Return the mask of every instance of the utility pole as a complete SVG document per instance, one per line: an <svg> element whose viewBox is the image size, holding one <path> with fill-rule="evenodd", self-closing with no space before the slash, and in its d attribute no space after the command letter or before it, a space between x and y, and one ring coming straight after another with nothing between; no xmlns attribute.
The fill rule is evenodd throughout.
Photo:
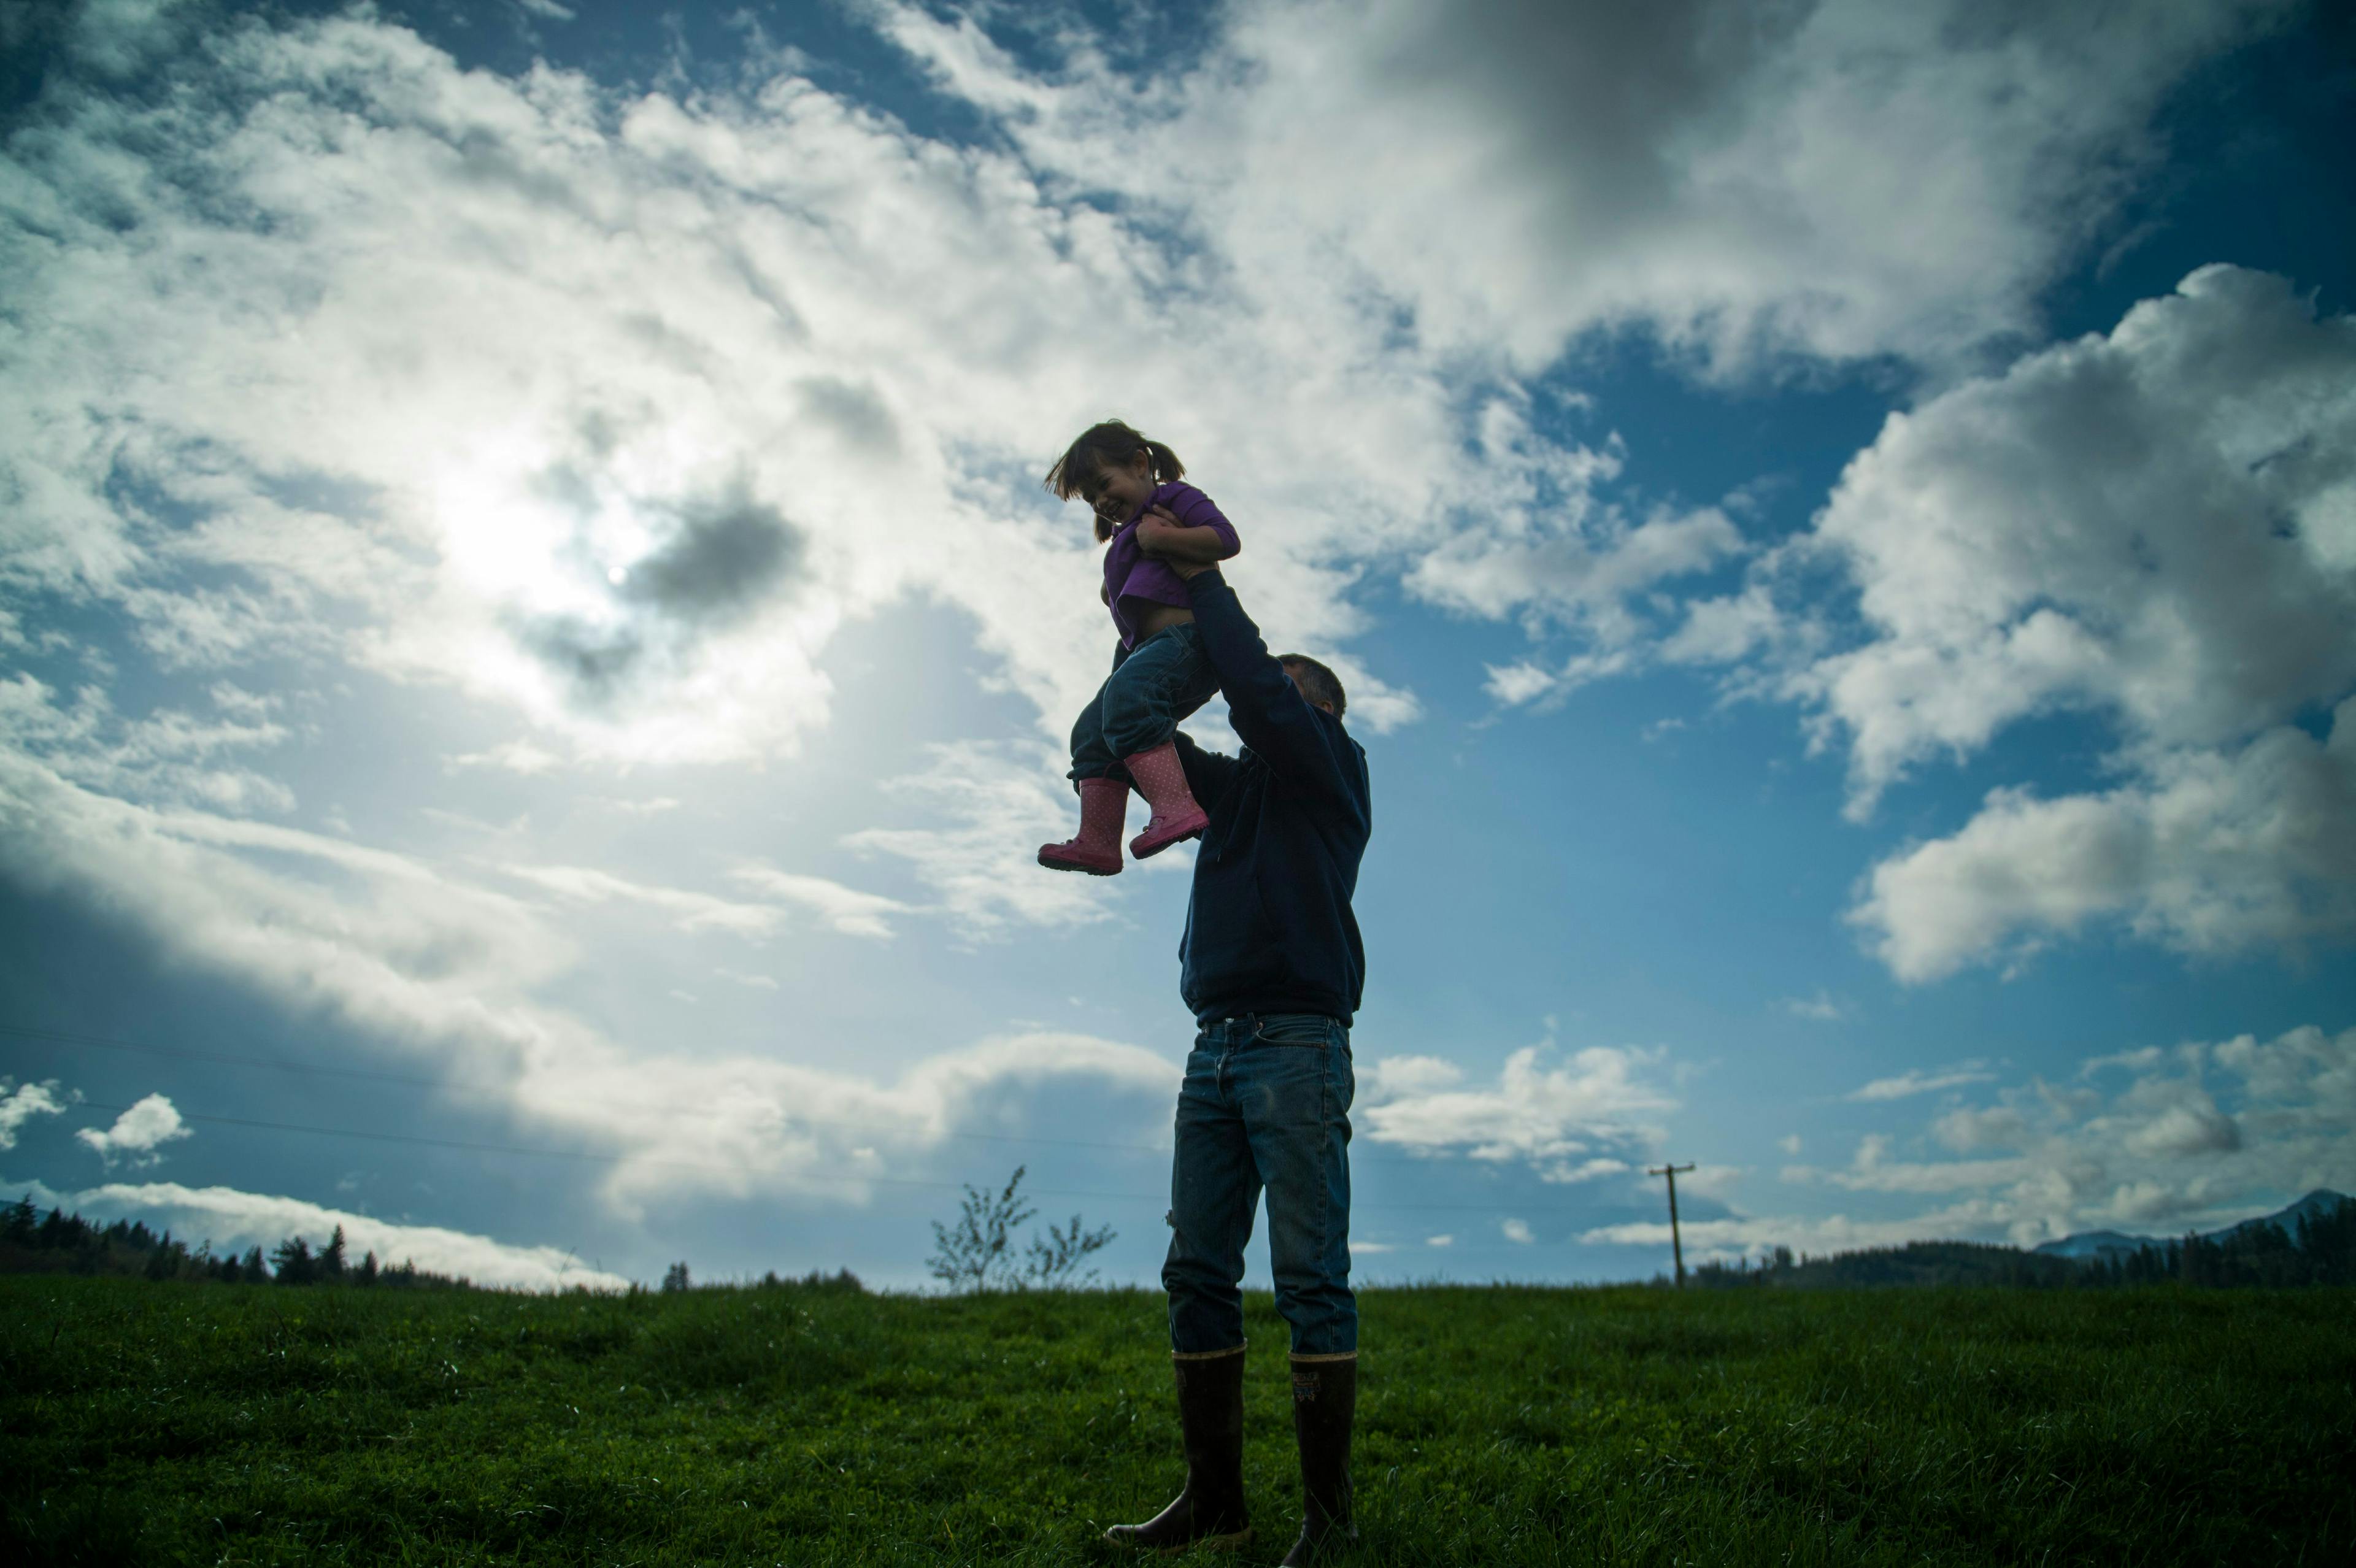
<svg viewBox="0 0 2356 1568"><path fill-rule="evenodd" d="M1682 1288L1685 1281L1675 1183L1675 1176L1680 1172L1691 1172L1695 1168L1692 1163L1682 1166L1670 1165L1649 1168L1646 1173L1666 1177L1669 1210L1672 1226L1673 1252L1675 1262L1676 1287Z"/></svg>

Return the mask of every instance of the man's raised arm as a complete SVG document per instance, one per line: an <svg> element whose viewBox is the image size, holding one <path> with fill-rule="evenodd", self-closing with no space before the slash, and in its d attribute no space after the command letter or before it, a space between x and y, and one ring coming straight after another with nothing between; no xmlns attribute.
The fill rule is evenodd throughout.
<svg viewBox="0 0 2356 1568"><path fill-rule="evenodd" d="M1174 734L1173 741L1191 791L1198 804L1207 810L1213 809L1226 792L1238 765L1236 759L1203 748L1182 731Z"/></svg>
<svg viewBox="0 0 2356 1568"><path fill-rule="evenodd" d="M1349 799L1350 771L1340 749L1347 744L1337 727L1327 723L1303 696L1266 645L1223 575L1215 567L1185 576L1194 612L1205 651L1218 673L1237 734L1280 777L1303 787L1322 788Z"/></svg>

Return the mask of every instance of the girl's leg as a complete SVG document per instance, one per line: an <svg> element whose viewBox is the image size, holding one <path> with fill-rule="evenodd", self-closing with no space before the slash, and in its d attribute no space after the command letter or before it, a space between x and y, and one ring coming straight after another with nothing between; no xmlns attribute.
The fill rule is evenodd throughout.
<svg viewBox="0 0 2356 1568"><path fill-rule="evenodd" d="M1169 627L1140 645L1103 684L1096 707L1103 747L1115 758L1125 759L1171 742L1178 723L1201 707L1218 688L1216 673L1202 645L1198 629L1190 623Z"/></svg>
<svg viewBox="0 0 2356 1568"><path fill-rule="evenodd" d="M1104 714L1107 694L1114 683L1110 677L1098 692L1085 704L1073 727L1069 741L1071 767L1067 776L1076 781L1119 775L1121 753L1111 749L1105 731Z"/></svg>
<svg viewBox="0 0 2356 1568"><path fill-rule="evenodd" d="M1120 840L1124 830L1129 785L1118 756L1106 744L1102 725L1103 690L1085 706L1074 728L1071 740L1072 778L1081 801L1082 820L1079 833L1070 839L1040 847L1038 863L1050 869L1099 875L1116 874L1122 869Z"/></svg>
<svg viewBox="0 0 2356 1568"><path fill-rule="evenodd" d="M1141 859L1202 832L1208 818L1190 792L1173 740L1178 720L1199 707L1216 688L1216 677L1193 624L1171 626L1139 646L1106 682L1100 701L1104 745L1119 757L1132 782L1152 806L1152 820L1130 846L1131 854Z"/></svg>

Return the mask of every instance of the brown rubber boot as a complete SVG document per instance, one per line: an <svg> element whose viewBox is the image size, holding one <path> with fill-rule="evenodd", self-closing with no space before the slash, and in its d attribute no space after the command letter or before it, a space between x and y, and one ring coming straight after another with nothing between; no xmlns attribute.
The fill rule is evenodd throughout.
<svg viewBox="0 0 2356 1568"><path fill-rule="evenodd" d="M1188 1477L1180 1496L1152 1520L1143 1524L1113 1526L1104 1533L1108 1542L1170 1554L1195 1546L1231 1551L1252 1540L1243 1490L1242 1467L1244 1347L1211 1357L1173 1357Z"/></svg>
<svg viewBox="0 0 2356 1568"><path fill-rule="evenodd" d="M1357 1365L1355 1358L1293 1360L1291 1363L1294 1422L1303 1479L1304 1518L1301 1533L1281 1562L1284 1568L1297 1568L1329 1562L1357 1539L1349 1472L1349 1455L1355 1412Z"/></svg>

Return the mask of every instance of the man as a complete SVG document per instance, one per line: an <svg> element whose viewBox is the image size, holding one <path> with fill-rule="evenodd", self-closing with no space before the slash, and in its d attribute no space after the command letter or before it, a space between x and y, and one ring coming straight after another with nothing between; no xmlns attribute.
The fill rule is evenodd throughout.
<svg viewBox="0 0 2356 1568"><path fill-rule="evenodd" d="M1170 1247L1163 1272L1188 1478L1179 1498L1150 1522L1108 1530L1108 1541L1166 1552L1191 1544L1235 1546L1251 1539L1241 1479L1244 1339L1239 1285L1256 1205L1265 1187L1277 1307L1290 1326L1292 1406L1304 1489L1304 1526L1283 1563L1298 1568L1355 1535L1347 1464L1356 1388L1356 1305L1348 1283L1349 1120L1355 1083L1347 1033L1361 997L1365 958L1350 902L1371 823L1365 754L1342 725L1347 698L1330 668L1299 655L1273 658L1194 530L1148 517L1140 542L1185 578L1194 619L1246 750L1230 760L1177 738L1189 784L1209 817L1197 855L1182 957L1182 994L1199 1024L1177 1105Z"/></svg>

